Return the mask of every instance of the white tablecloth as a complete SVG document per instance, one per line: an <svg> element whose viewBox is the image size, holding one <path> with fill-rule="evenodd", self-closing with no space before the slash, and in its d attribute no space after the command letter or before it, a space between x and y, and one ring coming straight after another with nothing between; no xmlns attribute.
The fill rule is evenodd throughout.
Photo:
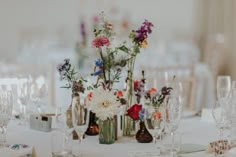
<svg viewBox="0 0 236 157"><path fill-rule="evenodd" d="M122 156L124 157L128 157L129 152L134 151L147 150L145 151L151 150L155 150L155 146L154 143L145 144L137 143L134 138L129 138L119 137L118 141L114 144L110 145L102 145L98 143L98 136L92 137L86 136L85 140L82 143L80 148L84 153L86 157L111 157L109 156L118 157ZM38 131L31 130L28 128L23 126L19 126L16 122L12 121L8 126L7 142L12 143L20 143L30 145L34 147L36 151L37 157L51 157L51 150L50 139L51 133L42 132ZM186 143L206 145L210 142L217 139L217 130L215 124L201 121L200 118L194 117L196 118L186 118L182 120L178 131L182 133L182 143ZM209 157L213 155L205 152L196 152L198 153L183 154L182 157Z"/></svg>

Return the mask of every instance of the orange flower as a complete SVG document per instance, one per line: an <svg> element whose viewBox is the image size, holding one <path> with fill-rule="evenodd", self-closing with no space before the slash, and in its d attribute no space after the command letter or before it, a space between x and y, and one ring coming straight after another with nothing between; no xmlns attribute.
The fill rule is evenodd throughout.
<svg viewBox="0 0 236 157"><path fill-rule="evenodd" d="M122 22L122 26L124 29L128 29L129 28L129 24L127 20L123 20Z"/></svg>
<svg viewBox="0 0 236 157"><path fill-rule="evenodd" d="M157 91L155 88L150 88L152 89L148 90L148 92L150 95Z"/></svg>
<svg viewBox="0 0 236 157"><path fill-rule="evenodd" d="M120 90L116 92L115 95L119 98L123 97L123 92Z"/></svg>
<svg viewBox="0 0 236 157"><path fill-rule="evenodd" d="M158 112L154 112L152 115L154 119L161 119L161 112L157 111Z"/></svg>

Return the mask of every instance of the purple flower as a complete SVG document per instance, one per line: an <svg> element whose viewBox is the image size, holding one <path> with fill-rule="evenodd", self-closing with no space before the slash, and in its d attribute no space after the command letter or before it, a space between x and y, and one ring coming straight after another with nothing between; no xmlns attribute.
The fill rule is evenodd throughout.
<svg viewBox="0 0 236 157"><path fill-rule="evenodd" d="M165 95L170 95L170 93L173 88L169 87L163 87L161 91L162 95L167 96Z"/></svg>
<svg viewBox="0 0 236 157"><path fill-rule="evenodd" d="M69 59L65 59L64 61L65 62L57 65L57 69L59 73L60 77L60 80L63 80L66 76L65 75L70 71L71 67L70 60Z"/></svg>
<svg viewBox="0 0 236 157"><path fill-rule="evenodd" d="M150 22L146 20L145 20L142 25L138 30L133 31L135 34L134 42L138 43L136 44L141 44L147 39L148 35L148 34L152 33L152 31L151 27L153 27L153 24Z"/></svg>
<svg viewBox="0 0 236 157"><path fill-rule="evenodd" d="M85 26L84 22L81 22L80 26L80 30L82 38L85 39L86 37L86 33Z"/></svg>

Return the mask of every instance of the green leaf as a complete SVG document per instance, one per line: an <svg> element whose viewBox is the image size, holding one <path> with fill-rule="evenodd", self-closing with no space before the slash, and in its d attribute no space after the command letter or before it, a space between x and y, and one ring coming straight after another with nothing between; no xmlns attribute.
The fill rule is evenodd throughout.
<svg viewBox="0 0 236 157"><path fill-rule="evenodd" d="M123 45L119 47L118 48L118 49L124 52L129 53L129 49L124 45Z"/></svg>

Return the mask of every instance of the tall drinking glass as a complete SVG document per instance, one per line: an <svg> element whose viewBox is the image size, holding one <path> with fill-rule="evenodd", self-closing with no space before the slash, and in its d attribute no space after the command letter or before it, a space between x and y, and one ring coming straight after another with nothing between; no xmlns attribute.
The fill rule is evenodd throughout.
<svg viewBox="0 0 236 157"><path fill-rule="evenodd" d="M155 106L151 116L151 123L153 127L154 131L154 136L153 134L155 144L157 144L157 148L160 149L160 142L162 139L162 132L164 128L165 124L163 123L165 123L164 119L165 115L165 110L164 106L158 106L160 107Z"/></svg>
<svg viewBox="0 0 236 157"><path fill-rule="evenodd" d="M229 104L223 104L218 101L217 100L214 104L213 102L212 113L212 114L216 124L217 129L218 127L219 133L219 140L229 140L230 143L229 135L230 137L230 132L232 123L231 112L231 107L228 107ZM223 134L225 130L228 130L229 132L229 133L226 137L224 136L223 138ZM218 148L223 150L224 148L222 147L220 147ZM222 150L218 150L220 151Z"/></svg>
<svg viewBox="0 0 236 157"><path fill-rule="evenodd" d="M0 147L4 147L6 144L6 140L7 126L11 118L12 114L13 103L13 99L12 92L10 91L0 91L0 128L1 136L0 143Z"/></svg>
<svg viewBox="0 0 236 157"><path fill-rule="evenodd" d="M83 139L83 136L86 130L87 130L89 119L89 112L87 108L83 105L77 105L74 103L72 103L72 119L73 127L77 134L79 139L79 143L81 143ZM79 154L80 152L79 156L83 154L80 151Z"/></svg>
<svg viewBox="0 0 236 157"><path fill-rule="evenodd" d="M221 103L225 103L229 97L230 96L231 84L231 80L230 76L226 75L221 75L223 76L218 76L217 79L217 97L220 102Z"/></svg>
<svg viewBox="0 0 236 157"><path fill-rule="evenodd" d="M29 86L27 78L22 78L17 80L19 81L18 86L19 90L18 97L20 108L20 118L21 122L18 124L27 124L28 117L27 112L27 106L29 102L29 98L30 94L29 90Z"/></svg>
<svg viewBox="0 0 236 157"><path fill-rule="evenodd" d="M171 156L174 157L176 156L177 152L178 151L174 149L174 134L175 132L178 128L180 121L182 113L182 105L180 96L174 95L176 96L171 96L168 101L166 105L166 112L165 121L167 130L170 132L171 137L172 141L171 148Z"/></svg>

